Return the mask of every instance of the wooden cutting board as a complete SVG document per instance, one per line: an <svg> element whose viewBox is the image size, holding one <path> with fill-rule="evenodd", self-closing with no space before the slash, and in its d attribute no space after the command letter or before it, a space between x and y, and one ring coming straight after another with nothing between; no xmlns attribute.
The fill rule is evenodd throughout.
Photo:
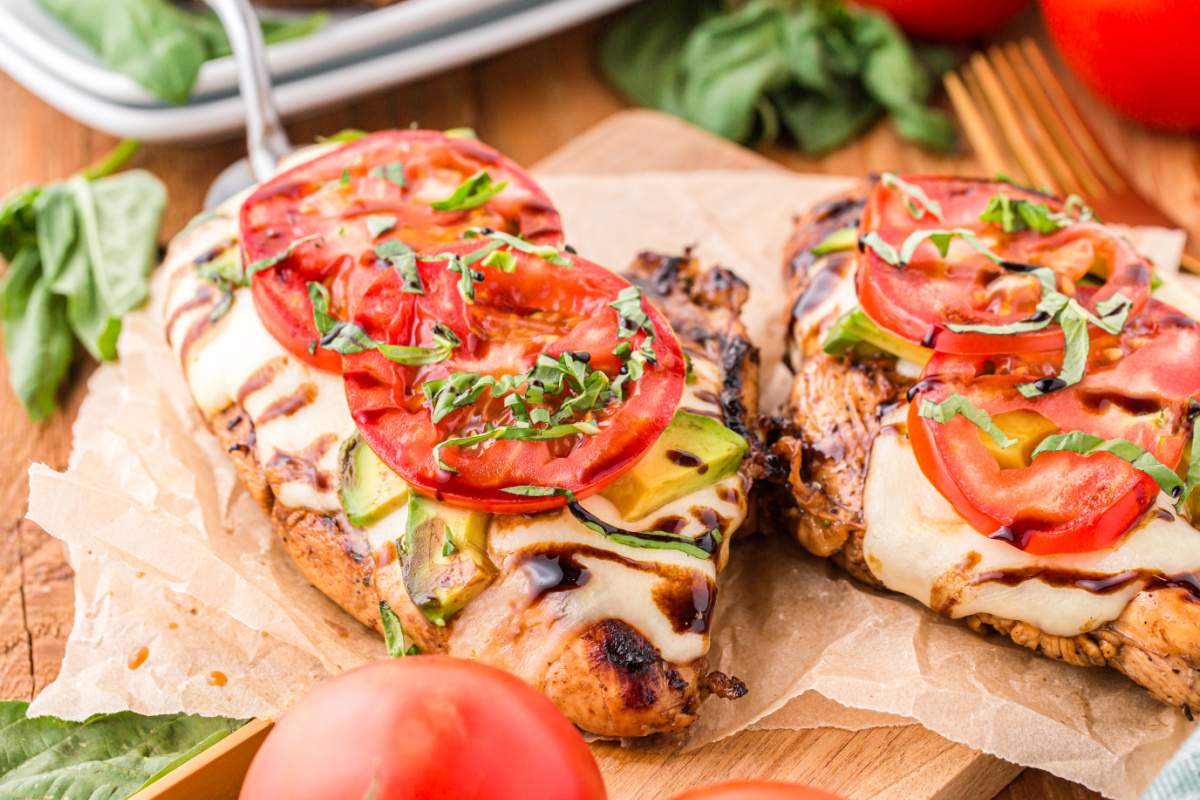
<svg viewBox="0 0 1200 800"><path fill-rule="evenodd" d="M767 778L805 783L832 791L852 800L989 800L1017 776L1022 768L951 742L919 726L907 725L851 732L837 729L813 729L801 731L748 731L689 753L670 755L607 743L592 744L612 800L663 800L692 787L735 778ZM701 169L782 169L774 162L666 115L649 111L633 110L616 113L532 167L537 173L614 173L644 171L685 171ZM235 797L241 778L272 723L257 719L193 761L137 795L131 800L218 800Z"/></svg>
<svg viewBox="0 0 1200 800"><path fill-rule="evenodd" d="M798 731L749 731L690 753L673 756L640 752L612 744L593 744L613 800L659 800L690 787L732 778L767 778L803 782L833 791L853 800L880 798L911 800L971 800L991 798L1019 774L1022 768L951 742L916 725L851 732L833 729ZM637 109L616 113L532 167L538 173L613 173L643 171L685 171L701 169L781 169L777 163L664 114Z"/></svg>

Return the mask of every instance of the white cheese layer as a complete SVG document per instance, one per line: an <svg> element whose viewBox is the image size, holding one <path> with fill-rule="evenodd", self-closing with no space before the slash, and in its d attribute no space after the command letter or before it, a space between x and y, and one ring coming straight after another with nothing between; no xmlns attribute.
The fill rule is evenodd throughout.
<svg viewBox="0 0 1200 800"><path fill-rule="evenodd" d="M864 496L864 554L869 568L886 586L954 618L984 613L1029 623L1054 636L1075 636L1118 618L1131 598L1146 584L1146 576L1128 577L1131 571L1147 571L1173 575L1200 570L1200 532L1182 519L1151 514L1112 548L1090 553L1033 556L1003 541L990 539L970 527L922 473L907 438L898 427L886 427L873 445ZM1104 593L1062 584L1062 578L1074 574L1092 581L1099 576L1120 577L1117 588ZM1006 571L1029 575L1040 570L1059 577L1047 579L1032 576L1011 586L997 579ZM1160 495L1160 507L1170 508L1170 501Z"/></svg>

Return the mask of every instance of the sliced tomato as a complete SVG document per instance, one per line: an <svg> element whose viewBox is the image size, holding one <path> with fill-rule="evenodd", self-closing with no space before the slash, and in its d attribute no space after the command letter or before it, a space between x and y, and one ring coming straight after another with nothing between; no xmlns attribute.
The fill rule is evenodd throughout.
<svg viewBox="0 0 1200 800"><path fill-rule="evenodd" d="M999 265L959 238L951 239L945 258L929 239L917 247L911 262L902 268L889 263L870 247L865 247L858 258L857 289L862 308L877 324L902 338L944 352L975 354L1053 350L1063 347L1062 331L1056 324L1037 331L1006 335L951 331L949 323L1001 325L1033 317L1042 292L1037 277ZM1093 305L1119 292L1132 302L1131 314L1141 310L1149 296L1150 265L1119 235L1096 222L1078 222L1046 235L1028 229L1006 233L1000 226L980 220L992 197L1000 195L1048 205L1051 211L1063 212L1060 200L1004 183L940 177L906 176L902 179L922 190L940 208L942 220L927 212L916 220L905 192L878 182L872 189L860 222L860 237L873 232L898 251L909 235L921 229L968 229L995 254L1014 264L1050 267L1058 276L1058 291L1074 295L1077 281L1089 273L1104 277L1104 285L1090 297Z"/></svg>
<svg viewBox="0 0 1200 800"><path fill-rule="evenodd" d="M1016 390L1017 385L1055 374L1061 365L1062 353L1029 353L987 356L935 354L912 394L908 422L910 439L921 470L973 528L1037 554L1093 551L1113 544L1153 504L1160 490L1154 479L1117 456L1103 451L1086 455L1065 451L1041 453L1025 467L1003 469L982 438L988 435L960 415L941 423L918 415L922 401L942 402L956 392L993 416L1020 410L1036 412L1063 432L1080 431L1107 439L1123 438L1134 443L1173 469L1179 464L1190 430L1189 407L1191 398L1200 396L1200 325L1153 299L1141 316L1129 321L1121 335L1100 334L1092 338L1086 376L1076 387L1026 399Z"/></svg>
<svg viewBox="0 0 1200 800"><path fill-rule="evenodd" d="M317 338L306 284L321 281L330 291L330 311L343 318L353 315L353 303L385 264L375 257L374 246L395 238L418 252L458 240L471 227L491 227L541 244L562 242L561 219L543 190L514 162L479 141L424 129L375 133L280 174L260 186L243 204L240 216L241 241L246 265L283 254L293 242L302 241L290 256L252 276L255 305L265 326L290 353L328 372L340 369L340 356L319 346L311 353L310 344ZM480 205L462 210L436 210L433 203L448 199L463 182L483 171L494 185L507 181L505 188Z"/></svg>
<svg viewBox="0 0 1200 800"><path fill-rule="evenodd" d="M596 431L543 440L494 439L467 446L446 446L434 453L439 443L519 422L505 399L515 394L527 399L528 381L500 398L487 388L475 400L434 423L424 384L465 372L497 378L527 373L541 354L556 359L568 352L613 380L621 374L624 362L612 353L620 341L618 312L610 306L630 284L624 278L578 256L568 256L569 267L503 246L516 260L510 273L476 262L472 266L483 278L475 284L474 303L465 302L459 287L460 275L447 270L447 261L436 254L417 263L425 294L403 293L401 278L389 269L364 294L355 320L376 340L402 345L430 346L437 322L450 327L462 342L447 360L424 366L399 365L376 351L346 356L343 367L348 403L360 431L380 458L419 491L460 506L504 513L537 511L564 505L564 497L515 495L503 489L523 485L561 487L583 497L614 480L654 442L671 419L682 393L686 368L679 342L661 313L644 298L640 301L652 330L653 363L646 363L641 378L626 384L623 398L563 420L593 423ZM574 390L527 405L555 413ZM444 252L466 257L484 244L477 239L446 248ZM650 338L644 329L624 339L637 348Z"/></svg>

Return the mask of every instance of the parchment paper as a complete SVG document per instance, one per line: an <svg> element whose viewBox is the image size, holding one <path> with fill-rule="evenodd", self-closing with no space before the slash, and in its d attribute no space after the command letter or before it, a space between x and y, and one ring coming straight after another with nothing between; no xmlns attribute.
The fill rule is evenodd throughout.
<svg viewBox="0 0 1200 800"><path fill-rule="evenodd" d="M163 335L160 314L163 286L156 280L150 305L128 319L120 344L121 362L97 369L75 428L75 449L65 474L37 465L30 469L30 518L67 543L76 572L76 616L61 674L36 700L30 712L75 718L126 707L148 714L178 711L239 716L274 716L326 674L383 656L382 644L303 581L277 543L266 518L236 482L232 466L199 419ZM698 746L746 728L868 727L919 722L949 739L1075 780L1116 798L1134 798L1188 733L1186 720L1116 674L1061 665L935 617L908 600L864 590L782 537L740 543L722 580L711 658L717 667L743 678L752 691L738 702L708 701L687 746ZM781 400L790 379L780 364L785 306L779 260L793 214L849 184L849 180L764 171L545 177L544 184L562 211L569 241L594 260L619 268L641 249L677 250L695 244L701 257L736 269L753 287L746 319L764 354L764 409ZM1163 270L1176 264L1183 236L1144 229L1133 234ZM129 658L141 646L150 652L144 664L131 670ZM229 677L225 685L215 685L214 671Z"/></svg>

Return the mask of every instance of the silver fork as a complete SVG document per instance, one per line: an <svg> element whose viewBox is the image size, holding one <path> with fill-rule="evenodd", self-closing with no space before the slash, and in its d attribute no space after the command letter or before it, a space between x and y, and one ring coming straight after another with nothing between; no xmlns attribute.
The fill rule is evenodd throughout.
<svg viewBox="0 0 1200 800"><path fill-rule="evenodd" d="M205 0L219 18L229 40L237 68L239 86L246 117L247 156L231 164L222 171L210 186L205 196L204 207L209 209L257 182L267 179L274 173L280 160L292 151L272 96L270 72L265 58L265 48L259 24L248 0Z"/></svg>

